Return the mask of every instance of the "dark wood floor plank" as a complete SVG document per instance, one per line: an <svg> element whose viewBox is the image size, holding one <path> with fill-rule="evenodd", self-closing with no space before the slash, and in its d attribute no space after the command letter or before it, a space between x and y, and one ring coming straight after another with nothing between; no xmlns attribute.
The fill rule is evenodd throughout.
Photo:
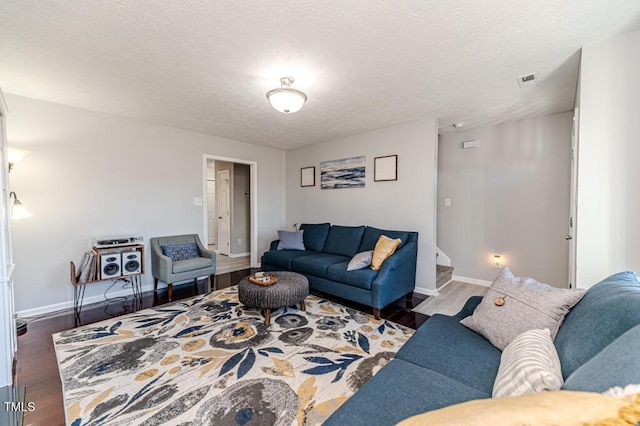
<svg viewBox="0 0 640 426"><path fill-rule="evenodd" d="M61 381L60 380L52 337L54 333L129 313L132 306L132 300L104 303L84 307L78 321L72 310L29 322L27 333L18 337L18 361L17 365L18 385L26 387L25 402L34 402L36 407L35 411L24 413L24 425L43 426L56 426L65 424ZM414 293L413 300L408 302L403 298L382 309L382 317L412 328L420 327L429 317L410 310L417 305L427 297ZM190 283L173 287L173 301L191 297L206 292L206 280L200 280L196 288ZM168 303L168 299L166 289L159 289L156 294L152 291L144 293L139 309L143 309ZM216 276L216 288L220 289L234 285L247 275L256 270L244 270ZM317 295L364 312L372 313L370 307L347 301L329 295L317 293Z"/></svg>

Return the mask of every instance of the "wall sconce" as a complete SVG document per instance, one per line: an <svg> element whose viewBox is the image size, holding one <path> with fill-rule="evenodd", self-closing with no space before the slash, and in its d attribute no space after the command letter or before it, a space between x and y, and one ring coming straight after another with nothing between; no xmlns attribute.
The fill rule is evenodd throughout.
<svg viewBox="0 0 640 426"><path fill-rule="evenodd" d="M493 256L493 260L494 268L502 268L502 259L501 255L497 254L494 254Z"/></svg>
<svg viewBox="0 0 640 426"><path fill-rule="evenodd" d="M11 220L19 220L29 218L33 216L27 209L17 198L15 192L10 192L11 210Z"/></svg>
<svg viewBox="0 0 640 426"><path fill-rule="evenodd" d="M22 150L13 148L8 148L7 157L7 159L9 167L8 171L11 172L12 169L14 164L20 162L28 153L29 155L29 151Z"/></svg>

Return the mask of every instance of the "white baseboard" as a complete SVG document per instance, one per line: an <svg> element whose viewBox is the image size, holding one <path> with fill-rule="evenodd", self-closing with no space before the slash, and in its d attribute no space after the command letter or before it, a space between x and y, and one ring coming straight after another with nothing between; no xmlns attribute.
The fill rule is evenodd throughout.
<svg viewBox="0 0 640 426"><path fill-rule="evenodd" d="M490 287L492 283L492 281L483 280L455 275L452 275L452 280L457 281L483 286Z"/></svg>
<svg viewBox="0 0 640 426"><path fill-rule="evenodd" d="M414 292L422 294L428 296L437 296L438 292L438 290L436 289L429 289L424 287L420 287L416 286L414 289Z"/></svg>
<svg viewBox="0 0 640 426"><path fill-rule="evenodd" d="M246 253L229 254L228 257L231 258L235 258L246 257L250 256L251 253L249 252L244 252Z"/></svg>
<svg viewBox="0 0 640 426"><path fill-rule="evenodd" d="M73 300L24 310L16 311L17 317L26 318L63 310L72 309L74 305ZM95 303L105 302L105 299L103 294L93 296L85 297L83 301L83 306L86 306ZM109 291L109 298L124 296L132 296L132 290L129 288L116 291ZM151 284L141 286L143 291L153 291L153 285Z"/></svg>

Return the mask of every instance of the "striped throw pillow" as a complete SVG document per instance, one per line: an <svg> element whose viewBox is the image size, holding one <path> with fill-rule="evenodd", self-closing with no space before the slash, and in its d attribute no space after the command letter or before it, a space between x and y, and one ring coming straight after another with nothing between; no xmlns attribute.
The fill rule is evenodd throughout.
<svg viewBox="0 0 640 426"><path fill-rule="evenodd" d="M520 396L548 390L560 390L563 384L560 361L551 337L550 329L533 329L525 332L516 337L503 351L499 368L493 389L493 397L501 397Z"/></svg>

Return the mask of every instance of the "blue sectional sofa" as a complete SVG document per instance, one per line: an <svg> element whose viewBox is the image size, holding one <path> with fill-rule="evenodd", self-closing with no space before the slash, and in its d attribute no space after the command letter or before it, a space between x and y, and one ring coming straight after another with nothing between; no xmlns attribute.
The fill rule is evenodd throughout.
<svg viewBox="0 0 640 426"><path fill-rule="evenodd" d="M435 315L419 328L392 360L350 398L325 422L324 426L361 425L393 425L402 420L418 414L475 399L491 398L493 385L500 362L501 352L480 335L460 324L460 320L472 314L482 298L477 296L469 299L462 311L455 316ZM611 276L590 288L582 299L567 315L554 341L561 363L564 382L563 389L602 392L614 387L640 383L640 277L632 272L623 272Z"/></svg>
<svg viewBox="0 0 640 426"><path fill-rule="evenodd" d="M372 307L376 318L380 319L380 309L404 296L411 295L415 287L418 232L385 230L366 226L339 226L322 223L320 224L302 224L299 229L303 231L304 250L277 250L278 241L273 241L269 250L262 255L261 266L262 271L293 271L305 275L313 289ZM357 253L372 250L381 235L401 240L401 244L391 256L385 260L379 271L367 268L347 272L347 264Z"/></svg>

